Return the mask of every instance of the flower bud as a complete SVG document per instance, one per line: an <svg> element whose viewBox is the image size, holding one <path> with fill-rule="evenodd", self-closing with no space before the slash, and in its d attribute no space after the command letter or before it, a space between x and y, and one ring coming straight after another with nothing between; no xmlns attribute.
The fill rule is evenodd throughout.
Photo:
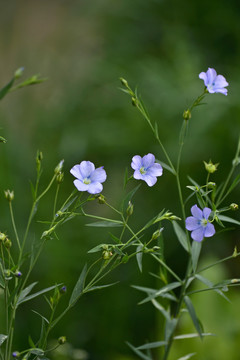
<svg viewBox="0 0 240 360"><path fill-rule="evenodd" d="M59 172L57 175L56 180L58 184L62 183L64 179L64 173L63 172Z"/></svg>
<svg viewBox="0 0 240 360"><path fill-rule="evenodd" d="M123 86L128 87L128 83L124 78L120 78L120 80Z"/></svg>
<svg viewBox="0 0 240 360"><path fill-rule="evenodd" d="M208 188L210 189L214 189L216 187L216 183L212 182L208 182L207 185Z"/></svg>
<svg viewBox="0 0 240 360"><path fill-rule="evenodd" d="M19 278L23 275L22 274L21 272L17 270L16 272L15 270L14 276L18 278Z"/></svg>
<svg viewBox="0 0 240 360"><path fill-rule="evenodd" d="M132 104L133 106L137 106L137 99L135 97L132 97L131 101L132 99Z"/></svg>
<svg viewBox="0 0 240 360"><path fill-rule="evenodd" d="M5 234L1 232L0 233L0 243L2 241L3 243L6 238L6 234Z"/></svg>
<svg viewBox="0 0 240 360"><path fill-rule="evenodd" d="M151 240L155 240L161 235L162 229L159 229L155 231L152 235L152 236Z"/></svg>
<svg viewBox="0 0 240 360"><path fill-rule="evenodd" d="M102 194L98 195L97 197L99 204L105 204L106 203L105 198Z"/></svg>
<svg viewBox="0 0 240 360"><path fill-rule="evenodd" d="M187 121L191 118L191 113L189 109L188 109L184 111L183 114L183 119Z"/></svg>
<svg viewBox="0 0 240 360"><path fill-rule="evenodd" d="M6 278L9 278L11 275L11 270L10 269L6 269L4 272Z"/></svg>
<svg viewBox="0 0 240 360"><path fill-rule="evenodd" d="M66 286L62 286L59 291L61 295L62 294L65 294L67 290L67 287Z"/></svg>
<svg viewBox="0 0 240 360"><path fill-rule="evenodd" d="M37 152L36 159L36 165L37 171L40 171L42 159L43 159L43 155L41 151L38 150Z"/></svg>
<svg viewBox="0 0 240 360"><path fill-rule="evenodd" d="M234 211L238 210L238 206L239 208L238 204L234 203L231 203L230 205L230 209Z"/></svg>
<svg viewBox="0 0 240 360"><path fill-rule="evenodd" d="M65 344L67 340L66 337L67 336L62 336L58 338L58 342L60 346L61 345Z"/></svg>
<svg viewBox="0 0 240 360"><path fill-rule="evenodd" d="M4 243L4 246L8 249L10 249L12 245L12 243L10 239L6 238L3 243Z"/></svg>
<svg viewBox="0 0 240 360"><path fill-rule="evenodd" d="M5 197L10 203L14 198L14 191L6 190L5 192L4 190Z"/></svg>
<svg viewBox="0 0 240 360"><path fill-rule="evenodd" d="M239 283L240 281L240 279L232 279L231 282L233 284Z"/></svg>
<svg viewBox="0 0 240 360"><path fill-rule="evenodd" d="M131 201L128 202L128 207L126 211L127 215L127 216L131 216L133 213L133 203L132 205Z"/></svg>
<svg viewBox="0 0 240 360"><path fill-rule="evenodd" d="M24 69L24 67L20 67L22 68L17 69L14 74L14 78L17 79L18 79L22 76Z"/></svg>
<svg viewBox="0 0 240 360"><path fill-rule="evenodd" d="M104 260L109 260L113 254L112 253L112 252L108 250L104 250L102 253L102 256Z"/></svg>
<svg viewBox="0 0 240 360"><path fill-rule="evenodd" d="M215 172L216 171L219 164L220 163L215 164L214 165L210 159L209 163L207 163L204 161L205 168L208 173L210 173L210 174Z"/></svg>
<svg viewBox="0 0 240 360"><path fill-rule="evenodd" d="M61 160L57 166L56 167L54 171L54 172L56 175L62 172L64 160Z"/></svg>
<svg viewBox="0 0 240 360"><path fill-rule="evenodd" d="M20 356L20 353L18 351L14 351L12 354L12 357L17 358L21 357Z"/></svg>

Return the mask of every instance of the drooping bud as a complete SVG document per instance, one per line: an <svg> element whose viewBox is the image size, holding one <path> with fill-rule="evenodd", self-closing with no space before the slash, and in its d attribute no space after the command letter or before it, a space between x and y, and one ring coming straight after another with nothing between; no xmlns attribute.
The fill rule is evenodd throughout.
<svg viewBox="0 0 240 360"><path fill-rule="evenodd" d="M183 119L187 121L191 118L191 113L189 109L188 109L184 111L183 114Z"/></svg>
<svg viewBox="0 0 240 360"><path fill-rule="evenodd" d="M234 211L238 210L239 206L237 205L239 204L234 203L230 204L230 209Z"/></svg>
<svg viewBox="0 0 240 360"><path fill-rule="evenodd" d="M14 191L6 190L4 191L5 197L10 203L14 198Z"/></svg>
<svg viewBox="0 0 240 360"><path fill-rule="evenodd" d="M62 336L58 338L58 342L60 346L61 345L65 344L67 340L66 337L67 336Z"/></svg>
<svg viewBox="0 0 240 360"><path fill-rule="evenodd" d="M219 164L220 163L215 164L214 165L210 159L209 163L208 163L204 161L204 163L206 171L210 174L215 172L216 171Z"/></svg>

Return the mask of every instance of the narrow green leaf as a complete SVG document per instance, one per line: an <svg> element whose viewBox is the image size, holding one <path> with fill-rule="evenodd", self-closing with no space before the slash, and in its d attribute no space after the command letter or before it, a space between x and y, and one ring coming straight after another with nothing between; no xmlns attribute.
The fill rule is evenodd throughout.
<svg viewBox="0 0 240 360"><path fill-rule="evenodd" d="M128 342L126 342L129 347L131 348L134 353L138 355L141 359L146 360L151 360L151 358L143 353L135 347Z"/></svg>
<svg viewBox="0 0 240 360"><path fill-rule="evenodd" d="M126 210L128 206L129 201L131 200L134 195L138 190L140 188L141 184L138 185L128 193L124 199L123 198L122 205L122 210L125 211L126 211Z"/></svg>
<svg viewBox="0 0 240 360"><path fill-rule="evenodd" d="M105 246L108 244L100 244L96 246L88 251L88 253L93 253L98 252L103 250L103 246Z"/></svg>
<svg viewBox="0 0 240 360"><path fill-rule="evenodd" d="M61 284L57 284L57 285L52 286L44 289L40 291L26 297L22 300L17 302L17 306L19 306L21 303L26 302L33 299L34 298L35 298L52 290L59 286Z"/></svg>
<svg viewBox="0 0 240 360"><path fill-rule="evenodd" d="M0 347L8 337L7 335L1 334L0 335Z"/></svg>
<svg viewBox="0 0 240 360"><path fill-rule="evenodd" d="M189 252L188 246L188 242L187 239L186 234L179 225L176 221L174 221L172 222L175 233L180 243L187 252Z"/></svg>
<svg viewBox="0 0 240 360"><path fill-rule="evenodd" d="M8 84L1 89L0 90L0 100L8 93L14 83L15 79L14 78L10 80Z"/></svg>
<svg viewBox="0 0 240 360"><path fill-rule="evenodd" d="M140 350L144 350L156 348L167 345L167 342L165 341L159 341L157 342L147 343L147 344L137 347L136 349Z"/></svg>
<svg viewBox="0 0 240 360"><path fill-rule="evenodd" d="M36 348L35 349L31 349L29 352L34 355L41 356L45 355L44 354L44 351L42 349Z"/></svg>
<svg viewBox="0 0 240 360"><path fill-rule="evenodd" d="M189 333L191 334L186 334L178 335L174 337L174 340L178 340L191 338L195 338L199 337L199 334L197 333ZM215 336L215 334L209 333L202 333L203 338L204 337L209 336Z"/></svg>
<svg viewBox="0 0 240 360"><path fill-rule="evenodd" d="M36 346L33 341L30 335L28 337L28 343L31 348L35 348Z"/></svg>
<svg viewBox="0 0 240 360"><path fill-rule="evenodd" d="M88 289L87 292L98 290L104 289L105 288L110 287L120 282L118 281L116 282L104 285L96 286L94 286Z"/></svg>
<svg viewBox="0 0 240 360"><path fill-rule="evenodd" d="M136 256L137 262L140 272L142 272L142 262L143 252L142 254L143 245L141 244L137 247L137 251Z"/></svg>
<svg viewBox="0 0 240 360"><path fill-rule="evenodd" d="M204 284L208 286L211 289L220 295L226 300L229 302L230 302L230 301L226 295L219 289L214 288L214 286L212 282L201 275L200 274L196 274L195 277Z"/></svg>
<svg viewBox="0 0 240 360"><path fill-rule="evenodd" d="M85 265L76 284L74 288L69 302L69 306L72 306L80 296L81 295L83 290L86 277L87 268L87 264L85 264Z"/></svg>
<svg viewBox="0 0 240 360"><path fill-rule="evenodd" d="M164 309L162 305L158 304L160 303L154 299L153 298L152 303L156 309L160 311L167 321L170 321L171 317L170 319L170 313L166 310Z"/></svg>
<svg viewBox="0 0 240 360"><path fill-rule="evenodd" d="M29 285L29 286L22 290L20 294L18 299L17 306L22 302L31 291L33 288L37 283L38 282L35 282Z"/></svg>
<svg viewBox="0 0 240 360"><path fill-rule="evenodd" d="M179 282L173 282L163 287L159 290L155 290L155 293L150 295L139 303L140 304L147 303L145 302L151 301L157 297L169 292L170 291L176 288L181 286L182 284Z"/></svg>
<svg viewBox="0 0 240 360"><path fill-rule="evenodd" d="M42 318L46 323L49 323L48 319L42 315L38 312L34 310L31 311L36 314ZM31 344L30 346L32 346Z"/></svg>
<svg viewBox="0 0 240 360"><path fill-rule="evenodd" d="M202 243L195 241L193 241L192 244L192 262L193 270L194 274L197 268L198 262L198 260L200 255L202 244Z"/></svg>
<svg viewBox="0 0 240 360"><path fill-rule="evenodd" d="M165 330L165 340L168 344L168 342L174 331L176 327L177 323L177 319L174 318L166 321Z"/></svg>
<svg viewBox="0 0 240 360"><path fill-rule="evenodd" d="M123 223L119 221L109 221L105 220L107 221L99 221L91 223L86 224L86 226L93 227L122 227L123 225Z"/></svg>
<svg viewBox="0 0 240 360"><path fill-rule="evenodd" d="M191 318L196 329L200 337L202 338L202 333L200 325L198 320L196 314L194 307L189 297L187 296L185 296L184 299L184 301L186 305Z"/></svg>
<svg viewBox="0 0 240 360"><path fill-rule="evenodd" d="M6 143L7 141L4 137L0 136L0 142L2 143Z"/></svg>
<svg viewBox="0 0 240 360"><path fill-rule="evenodd" d="M224 221L238 225L240 225L240 222L234 219L233 219L230 217L222 215L218 215L218 217L221 221L225 222Z"/></svg>
<svg viewBox="0 0 240 360"><path fill-rule="evenodd" d="M109 232L110 237L118 244L122 243L121 242L121 240L117 237L111 233Z"/></svg>
<svg viewBox="0 0 240 360"><path fill-rule="evenodd" d="M170 172L174 175L177 173L168 165L164 162L157 159L156 158L156 162L159 163L162 167Z"/></svg>
<svg viewBox="0 0 240 360"><path fill-rule="evenodd" d="M187 360L191 358L193 356L197 354L195 353L191 353L189 354L188 354L178 359L179 360Z"/></svg>
<svg viewBox="0 0 240 360"><path fill-rule="evenodd" d="M78 197L78 195L74 197L65 204L60 210L61 212L65 212L75 201Z"/></svg>

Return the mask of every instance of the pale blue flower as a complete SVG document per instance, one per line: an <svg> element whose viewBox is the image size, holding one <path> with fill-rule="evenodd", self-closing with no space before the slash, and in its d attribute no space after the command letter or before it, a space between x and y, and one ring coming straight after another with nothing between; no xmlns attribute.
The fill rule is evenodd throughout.
<svg viewBox="0 0 240 360"><path fill-rule="evenodd" d="M106 180L107 176L105 171L102 166L96 169L95 170L95 166L92 162L88 161L83 161L79 164L74 166L70 171L71 174L77 178L77 179L74 180L74 184L79 191L86 191L90 193L91 194L96 194L100 193L103 189L102 183Z"/></svg>
<svg viewBox="0 0 240 360"><path fill-rule="evenodd" d="M157 181L157 177L162 175L163 170L161 165L160 164L155 162L155 156L150 153L142 157L138 155L134 156L132 159L131 167L135 170L133 176L136 179L145 181L150 187L154 185Z"/></svg>
<svg viewBox="0 0 240 360"><path fill-rule="evenodd" d="M225 87L229 85L224 76L220 75L217 75L216 70L212 68L208 68L207 72L202 72L199 74L199 78L205 81L204 82L204 83L209 93L221 93L225 95L227 95L227 91L228 91Z"/></svg>
<svg viewBox="0 0 240 360"><path fill-rule="evenodd" d="M192 231L191 234L192 239L198 242L202 241L204 237L210 237L214 235L215 234L215 230L214 225L210 223L208 219L212 210L211 209L206 207L202 210L196 205L193 205L191 209L192 216L186 218L186 229L190 231Z"/></svg>

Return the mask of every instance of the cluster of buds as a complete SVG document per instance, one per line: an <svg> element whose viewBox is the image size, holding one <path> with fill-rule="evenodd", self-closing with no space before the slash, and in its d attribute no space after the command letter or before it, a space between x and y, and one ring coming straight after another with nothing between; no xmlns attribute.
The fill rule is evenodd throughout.
<svg viewBox="0 0 240 360"><path fill-rule="evenodd" d="M96 197L98 201L99 204L105 204L106 203L105 196L101 194L98 194Z"/></svg>

